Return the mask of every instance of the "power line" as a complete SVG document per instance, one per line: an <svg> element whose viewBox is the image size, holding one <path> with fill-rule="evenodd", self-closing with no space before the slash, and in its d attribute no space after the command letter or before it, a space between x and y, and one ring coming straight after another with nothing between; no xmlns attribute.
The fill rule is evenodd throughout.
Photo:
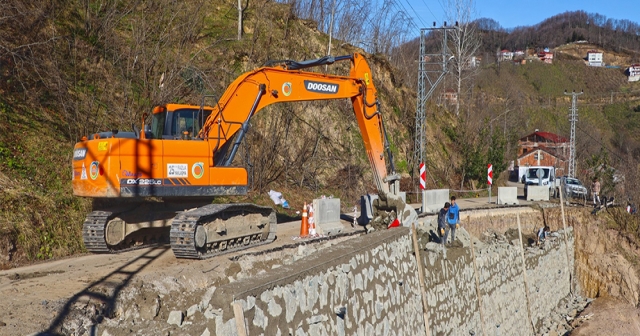
<svg viewBox="0 0 640 336"><path fill-rule="evenodd" d="M437 21L437 19L435 15L431 10L430 8L424 0L422 0L423 3L432 15L435 18L433 19Z"/></svg>
<svg viewBox="0 0 640 336"><path fill-rule="evenodd" d="M415 28L418 30L421 28L414 22L414 21L408 13L406 9L401 3L399 4L395 1L397 0L391 0L391 2L399 13L404 13L408 19L409 23ZM402 7L402 9L399 8Z"/></svg>
<svg viewBox="0 0 640 336"><path fill-rule="evenodd" d="M445 17L446 15L446 10L441 0L438 0L438 4L439 2L441 9L442 7L443 13L445 13Z"/></svg>
<svg viewBox="0 0 640 336"><path fill-rule="evenodd" d="M409 14L409 12L406 8L402 3L401 1L392 0L392 4L393 3L400 6L398 7L402 7L401 13L402 12L406 13L411 23L418 29L420 29L419 27L414 21ZM414 13L415 15L415 10ZM419 17L418 18L419 20Z"/></svg>
<svg viewBox="0 0 640 336"><path fill-rule="evenodd" d="M412 10L414 14L415 14L417 18L423 26L424 27L426 27L426 24L422 21L420 17L412 6L409 2L408 0L405 0L409 6Z"/></svg>

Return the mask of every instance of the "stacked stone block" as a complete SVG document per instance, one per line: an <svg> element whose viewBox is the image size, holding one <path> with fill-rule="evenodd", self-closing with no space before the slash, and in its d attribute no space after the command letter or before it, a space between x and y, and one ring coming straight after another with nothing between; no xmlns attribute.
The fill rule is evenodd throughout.
<svg viewBox="0 0 640 336"><path fill-rule="evenodd" d="M231 303L240 301L244 315L244 324L248 335L411 335L424 334L423 310L416 263L409 230L404 227L358 237L340 246L300 260L294 264L275 269L259 278L245 279L223 286L217 291L212 303L214 307L222 309L225 313L215 317L215 335L237 335L236 322L230 308ZM422 261L425 268L425 279L430 328L433 335L481 335L485 331L488 335L509 334L531 335L537 332L543 320L561 300L570 294L569 275L566 270L573 270L573 235L569 228L569 267L562 232L541 246L525 248L525 264L530 298L527 303L519 242L475 245L475 252L478 274L481 308L478 299L471 248L449 248L446 256L438 249L424 251ZM481 320L480 307L485 319Z"/></svg>

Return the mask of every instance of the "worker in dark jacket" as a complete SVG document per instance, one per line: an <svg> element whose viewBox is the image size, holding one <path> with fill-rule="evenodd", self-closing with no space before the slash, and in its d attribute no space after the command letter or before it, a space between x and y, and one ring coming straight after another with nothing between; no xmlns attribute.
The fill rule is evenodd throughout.
<svg viewBox="0 0 640 336"><path fill-rule="evenodd" d="M447 214L450 207L450 203L449 202L445 202L444 207L440 209L439 213L438 214L438 233L441 241L444 245L444 240L443 238L445 233L446 225L447 227L446 220Z"/></svg>

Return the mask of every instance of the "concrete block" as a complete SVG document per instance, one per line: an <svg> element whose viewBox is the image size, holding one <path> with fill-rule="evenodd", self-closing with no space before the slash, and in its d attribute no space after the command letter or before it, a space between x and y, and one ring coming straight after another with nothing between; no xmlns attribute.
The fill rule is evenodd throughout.
<svg viewBox="0 0 640 336"><path fill-rule="evenodd" d="M545 186L537 186L529 185L531 186L527 186L527 201L548 201L549 199L549 187Z"/></svg>
<svg viewBox="0 0 640 336"><path fill-rule="evenodd" d="M422 212L436 212L444 206L445 202L449 202L449 189L436 189L434 190L423 190L422 197Z"/></svg>
<svg viewBox="0 0 640 336"><path fill-rule="evenodd" d="M174 324L178 326L181 326L183 319L183 312L181 311L174 311L170 312L167 322L169 324Z"/></svg>
<svg viewBox="0 0 640 336"><path fill-rule="evenodd" d="M318 233L328 235L333 235L341 233L344 229L344 227L340 221L340 200L336 198L326 199L313 199L314 219Z"/></svg>
<svg viewBox="0 0 640 336"><path fill-rule="evenodd" d="M361 213L358 219L358 223L362 225L368 224L373 218L373 209L372 205L374 200L379 198L377 194L368 194L361 197Z"/></svg>
<svg viewBox="0 0 640 336"><path fill-rule="evenodd" d="M498 193L497 204L502 205L515 205L519 204L519 202L517 198L517 187L498 187Z"/></svg>

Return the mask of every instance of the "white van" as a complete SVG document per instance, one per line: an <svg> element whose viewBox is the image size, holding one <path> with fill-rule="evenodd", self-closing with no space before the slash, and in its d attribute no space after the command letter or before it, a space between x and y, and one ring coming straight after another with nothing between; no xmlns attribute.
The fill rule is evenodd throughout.
<svg viewBox="0 0 640 336"><path fill-rule="evenodd" d="M556 186L555 167L549 166L529 166L525 173L523 177L524 189L526 198L527 188L530 185L540 185L545 186L549 188L549 193L550 197L555 197L556 190Z"/></svg>

